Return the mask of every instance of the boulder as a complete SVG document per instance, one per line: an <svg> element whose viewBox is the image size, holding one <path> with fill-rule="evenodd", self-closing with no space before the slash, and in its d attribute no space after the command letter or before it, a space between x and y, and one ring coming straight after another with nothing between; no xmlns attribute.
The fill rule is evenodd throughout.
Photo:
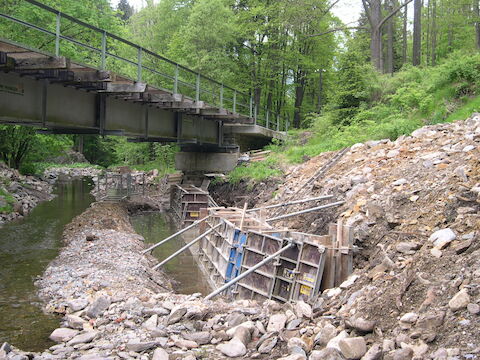
<svg viewBox="0 0 480 360"><path fill-rule="evenodd" d="M170 325L174 324L181 320L184 315L186 314L187 310L186 308L179 308L172 310L172 311L167 320L167 324Z"/></svg>
<svg viewBox="0 0 480 360"><path fill-rule="evenodd" d="M95 331L89 331L82 334L80 334L74 337L69 341L67 343L68 346L72 346L91 342L97 336L97 332Z"/></svg>
<svg viewBox="0 0 480 360"><path fill-rule="evenodd" d="M239 339L235 338L233 338L233 339L226 343L220 344L216 346L216 349L220 351L220 352L228 357L232 357L232 358L244 356L246 354L247 350L246 346Z"/></svg>
<svg viewBox="0 0 480 360"><path fill-rule="evenodd" d="M69 328L58 328L53 331L49 337L52 341L59 342L65 342L70 340L75 336L78 334L78 330L74 330Z"/></svg>
<svg viewBox="0 0 480 360"><path fill-rule="evenodd" d="M138 339L136 339L131 341L126 344L126 347L129 351L140 352L150 349L156 346L156 342L142 342Z"/></svg>
<svg viewBox="0 0 480 360"><path fill-rule="evenodd" d="M269 320L267 327L267 332L280 331L284 329L287 320L287 316L283 313L279 313L272 315Z"/></svg>
<svg viewBox="0 0 480 360"><path fill-rule="evenodd" d="M152 360L169 360L169 355L165 350L161 348L156 348L152 356Z"/></svg>
<svg viewBox="0 0 480 360"><path fill-rule="evenodd" d="M429 241L433 242L433 246L436 248L441 250L450 244L456 237L455 233L449 228L445 228L447 229L442 229L435 232L429 237Z"/></svg>
<svg viewBox="0 0 480 360"><path fill-rule="evenodd" d="M325 348L327 349L319 350L321 351L317 350L312 351L310 355L309 360L345 360L345 359L338 350L331 348Z"/></svg>
<svg viewBox="0 0 480 360"><path fill-rule="evenodd" d="M111 300L110 297L106 296L101 296L96 299L95 299L93 303L88 306L86 310L86 315L90 318L96 318L101 315L102 315L104 311L108 309L111 304Z"/></svg>
<svg viewBox="0 0 480 360"><path fill-rule="evenodd" d="M470 302L470 297L466 289L463 289L457 293L449 302L448 304L451 310L453 311L457 311L466 307L467 307Z"/></svg>
<svg viewBox="0 0 480 360"><path fill-rule="evenodd" d="M355 337L351 338L347 338L339 340L339 347L342 354L346 359L351 360L356 360L361 358L367 351L366 343L363 337Z"/></svg>

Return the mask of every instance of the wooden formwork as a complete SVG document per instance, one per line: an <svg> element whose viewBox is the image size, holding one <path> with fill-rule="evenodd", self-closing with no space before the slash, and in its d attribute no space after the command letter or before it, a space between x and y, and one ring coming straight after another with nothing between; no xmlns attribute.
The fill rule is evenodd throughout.
<svg viewBox="0 0 480 360"><path fill-rule="evenodd" d="M203 212L202 216L210 216L202 227L202 232L219 224L223 224L201 240L200 252L204 269L217 288L258 264L268 256L274 254L290 243L294 245L273 260L263 265L239 281L227 291L228 295L238 298L260 300L273 299L284 302L295 300L307 300L315 296L321 290L339 285L352 271L352 230L339 222L339 226L332 224L328 235L322 236L297 232L286 229L276 229L256 216L237 208L212 208Z"/></svg>
<svg viewBox="0 0 480 360"><path fill-rule="evenodd" d="M209 193L191 184L175 184L175 185L171 193L171 208L177 221L181 227L189 225L200 218L201 209L205 209L208 208L209 200Z"/></svg>

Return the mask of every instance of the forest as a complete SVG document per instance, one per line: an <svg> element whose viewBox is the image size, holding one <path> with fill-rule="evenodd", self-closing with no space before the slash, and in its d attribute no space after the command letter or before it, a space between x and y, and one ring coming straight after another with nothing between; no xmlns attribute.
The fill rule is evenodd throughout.
<svg viewBox="0 0 480 360"><path fill-rule="evenodd" d="M479 108L480 100L477 96L480 76L480 19L479 0L460 1L444 0L359 0L362 9L355 23L345 23L334 13L343 0L147 0L143 8L136 10L125 0L112 3L107 0L42 0L46 4L131 41L215 79L252 95L257 102L281 115L290 125L291 141L270 146L275 154L262 169L239 169L236 176L262 176L273 171L277 161L301 162L324 151L333 150L371 139L396 138L424 125L464 119ZM72 135L54 136L37 134L35 129L1 125L0 130L0 159L25 173L36 173L66 149L73 148L82 152L89 162L105 167L124 164L146 168L156 167L166 171L171 171L176 145L128 143L123 138ZM0 12L54 29L56 19L47 17L23 0L5 0L0 6ZM24 31L0 19L0 33L14 33L19 42L24 41L40 49L51 52L54 45L39 33ZM62 30L66 36L93 43L99 40L73 25ZM120 45L112 45L112 52L123 53ZM71 57L79 50L72 46ZM129 75L130 69L118 69Z"/></svg>

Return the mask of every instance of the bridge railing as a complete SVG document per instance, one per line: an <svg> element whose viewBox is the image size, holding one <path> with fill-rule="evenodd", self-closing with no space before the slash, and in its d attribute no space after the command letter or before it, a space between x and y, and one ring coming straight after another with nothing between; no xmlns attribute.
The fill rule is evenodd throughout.
<svg viewBox="0 0 480 360"><path fill-rule="evenodd" d="M142 47L119 36L89 24L34 0L23 0L32 7L32 12L25 11L20 14L11 15L0 13L1 36L58 56L63 56L86 65L116 73L134 81L146 83L160 89L187 96L197 102L202 101L212 106L245 116L254 120L256 125L279 131L288 131L288 121L275 112L256 103L252 95L238 90L222 83ZM30 36L33 29L35 36ZM43 11L40 16L37 11Z"/></svg>

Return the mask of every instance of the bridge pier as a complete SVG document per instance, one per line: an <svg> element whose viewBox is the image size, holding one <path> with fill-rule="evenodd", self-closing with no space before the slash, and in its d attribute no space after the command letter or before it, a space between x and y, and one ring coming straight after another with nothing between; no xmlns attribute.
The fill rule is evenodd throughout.
<svg viewBox="0 0 480 360"><path fill-rule="evenodd" d="M197 171L206 172L225 172L233 170L237 164L239 153L238 151L230 153L224 152L185 152L183 151L176 154L175 161L176 169L186 172L193 172Z"/></svg>

